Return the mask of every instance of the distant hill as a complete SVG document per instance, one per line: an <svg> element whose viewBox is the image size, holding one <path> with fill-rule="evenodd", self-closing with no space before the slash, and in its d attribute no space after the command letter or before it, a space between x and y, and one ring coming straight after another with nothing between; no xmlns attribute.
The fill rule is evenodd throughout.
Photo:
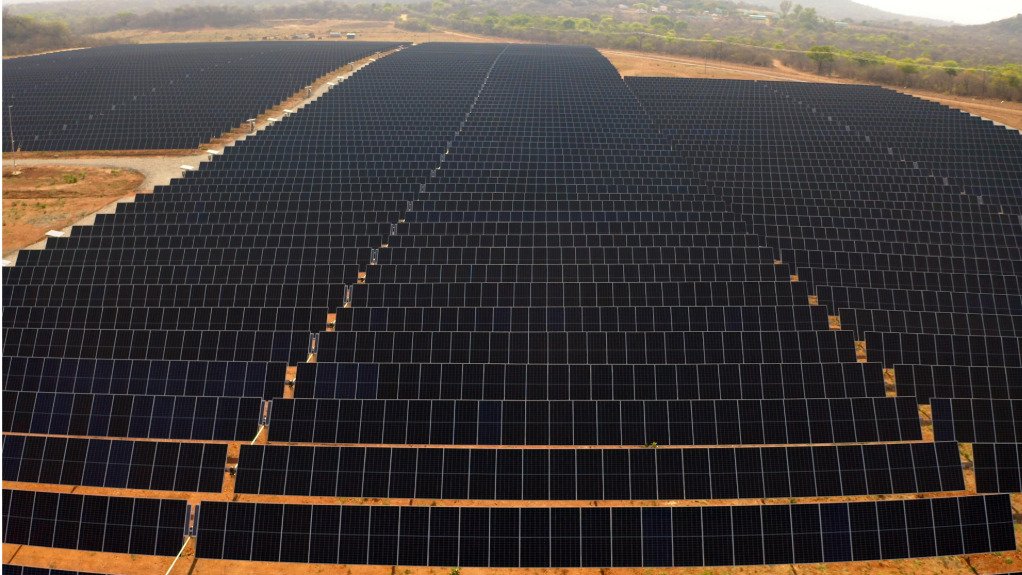
<svg viewBox="0 0 1022 575"><path fill-rule="evenodd" d="M1022 34L1022 13L1013 17L980 25L969 26L970 29L980 31L984 30L996 33L1015 34Z"/></svg>
<svg viewBox="0 0 1022 575"><path fill-rule="evenodd" d="M931 26L951 26L951 22L920 17L898 14L871 7L849 0L792 0L793 4L800 4L807 8L814 8L822 16L829 19L878 22L889 21L900 21ZM754 4L762 4L774 10L779 8L780 0L749 0Z"/></svg>
<svg viewBox="0 0 1022 575"><path fill-rule="evenodd" d="M978 49L983 50L986 55L985 61L996 63L1022 63L1022 13L1013 17L985 24L965 26L955 26L941 30L941 34L935 35L934 40L941 42L953 42L966 43Z"/></svg>

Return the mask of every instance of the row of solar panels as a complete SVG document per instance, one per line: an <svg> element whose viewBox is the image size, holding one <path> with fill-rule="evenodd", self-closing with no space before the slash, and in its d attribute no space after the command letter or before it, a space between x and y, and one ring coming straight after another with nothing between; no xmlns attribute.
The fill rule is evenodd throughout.
<svg viewBox="0 0 1022 575"><path fill-rule="evenodd" d="M235 493L293 496L528 500L733 499L744 498L845 496L965 490L956 442L825 446L663 449L483 449L326 447L242 445L236 469ZM4 442L4 481L150 490L220 493L226 466L226 444L155 442L8 435ZM1000 475L1018 477L1017 444L982 444L976 460L978 492L996 492Z"/></svg>
<svg viewBox="0 0 1022 575"><path fill-rule="evenodd" d="M188 531L197 534L196 558L323 563L486 567L681 566L805 563L908 558L1002 551L1015 548L1009 495L998 495L823 504L653 508L540 508L414 507L205 502L200 505L195 527L186 524L190 510L184 500L155 500L3 490L4 540L9 543L95 551L174 556Z"/></svg>
<svg viewBox="0 0 1022 575"><path fill-rule="evenodd" d="M738 364L710 364L694 365L612 364L604 366L577 364L505 364L327 363L298 364L292 392L296 398L385 399L591 400L764 399L879 397L885 395L882 366L876 363ZM286 363L252 362L132 360L103 360L4 356L4 391L75 393L281 398L284 394ZM929 398L1022 399L1022 368L918 364L896 364L893 369L899 395L917 398L921 403L929 403Z"/></svg>
<svg viewBox="0 0 1022 575"><path fill-rule="evenodd" d="M253 438L264 423L268 424L270 441L332 443L482 445L697 445L831 443L918 440L922 436L914 397L885 397L782 399L524 401L520 400L274 399L268 419L263 419L267 407L260 398L172 396L4 391L3 432L106 437L239 441ZM939 440L971 442L1013 442L1022 440L1021 400L997 399L932 398L934 433Z"/></svg>
<svg viewBox="0 0 1022 575"><path fill-rule="evenodd" d="M4 298L13 298L25 293L27 298L56 289L64 290L60 298L67 297L70 291L68 284L82 283L94 289L113 290L115 285L123 285L124 289L145 290L144 286L202 285L202 289L240 285L253 290L278 290L297 289L315 293L325 285L351 283L351 278L365 272L366 283L484 283L496 282L553 283L606 282L613 279L628 278L636 282L699 281L777 280L790 277L789 266L766 263L727 264L708 263L662 264L471 264L414 264L369 266L363 270L361 264L318 266L314 263L303 264L271 263L248 265L191 265L178 263L164 266L142 265L126 267L114 265L26 267L7 268L3 276L6 285L17 286L15 290L5 290ZM964 274L947 274L948 281L968 281ZM939 277L945 274L921 273L922 277ZM995 276L977 276L975 281L980 282ZM912 272L891 272L898 276Z"/></svg>
<svg viewBox="0 0 1022 575"><path fill-rule="evenodd" d="M680 500L826 497L963 491L965 487L957 442L823 446L626 449L561 449L421 448L242 445L235 468L227 462L227 444L212 444L4 435L3 479L8 482L219 494L225 473L235 474L234 492L268 495L362 498L484 500ZM1022 483L1022 443L975 443L972 448L977 493L1018 492Z"/></svg>
<svg viewBox="0 0 1022 575"><path fill-rule="evenodd" d="M220 360L239 361L286 361L294 365L313 353L326 362L495 363L530 363L603 364L626 363L677 364L728 363L816 363L855 361L854 335L847 331L639 332L346 332L328 332L311 337L308 332L91 329L5 328L4 355L108 359ZM980 336L927 336L939 344L935 356L946 365L1019 365L1018 339ZM902 334L904 343L912 341L907 337L920 334Z"/></svg>
<svg viewBox="0 0 1022 575"><path fill-rule="evenodd" d="M824 307L804 305L800 306L705 306L669 307L665 306L575 307L382 307L336 308L336 331L396 331L571 332L794 331L827 329L829 321ZM102 305L7 306L4 321L5 327L92 327L102 329L144 329L149 328L209 330L247 329L270 330L276 328L311 331L323 325L322 307L272 306L266 301L247 309L237 309L252 303L218 300L219 307L206 307L201 300L168 305L139 300L123 306L115 302ZM1022 336L1022 317L1005 314L981 314L844 308L840 310L841 328L854 331L861 338L866 332L902 332L959 335Z"/></svg>
<svg viewBox="0 0 1022 575"><path fill-rule="evenodd" d="M325 362L541 363L594 364L813 363L855 361L854 335L849 331L773 331L553 332L401 331L326 332L312 338L307 332L170 330L16 328L5 328L4 355L108 359L204 360L254 361L265 359L297 363L313 352ZM865 340L873 359L889 367L899 364L1022 367L1022 339L1015 337L906 333L865 332Z"/></svg>

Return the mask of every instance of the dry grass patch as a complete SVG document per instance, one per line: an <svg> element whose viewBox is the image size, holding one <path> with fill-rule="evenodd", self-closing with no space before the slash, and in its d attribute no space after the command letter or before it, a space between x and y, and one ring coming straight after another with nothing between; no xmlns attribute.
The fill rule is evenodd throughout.
<svg viewBox="0 0 1022 575"><path fill-rule="evenodd" d="M2 233L3 251L5 255L42 240L47 231L64 228L107 205L136 191L144 179L143 175L132 170L78 166L30 166L17 168L5 167L3 171L3 210Z"/></svg>

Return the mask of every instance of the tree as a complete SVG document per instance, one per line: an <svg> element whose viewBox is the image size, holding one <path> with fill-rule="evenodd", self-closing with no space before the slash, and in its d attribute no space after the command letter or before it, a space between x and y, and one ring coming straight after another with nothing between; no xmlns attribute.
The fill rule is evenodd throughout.
<svg viewBox="0 0 1022 575"><path fill-rule="evenodd" d="M1011 64L1004 64L993 69L992 87L995 97L999 97L1007 99L1015 99L1020 95L1022 86L1022 66Z"/></svg>
<svg viewBox="0 0 1022 575"><path fill-rule="evenodd" d="M836 60L836 54L833 46L813 46L807 53L808 57L816 62L818 66L818 74L824 75L825 70L829 73L832 63Z"/></svg>
<svg viewBox="0 0 1022 575"><path fill-rule="evenodd" d="M906 87L910 86L911 76L919 72L919 68L918 64L910 60L898 61L897 68L903 75Z"/></svg>
<svg viewBox="0 0 1022 575"><path fill-rule="evenodd" d="M792 3L791 0L781 0L779 7L781 14L782 18L786 18L792 7Z"/></svg>
<svg viewBox="0 0 1022 575"><path fill-rule="evenodd" d="M873 66L880 64L880 58L875 54L868 52L861 52L853 55L852 58L855 63L862 67Z"/></svg>
<svg viewBox="0 0 1022 575"><path fill-rule="evenodd" d="M955 77L961 72L961 67L955 60L946 60L940 64L940 66L948 77L948 91L950 92L953 87Z"/></svg>
<svg viewBox="0 0 1022 575"><path fill-rule="evenodd" d="M72 34L66 22L55 20L44 20L29 16L12 15L6 7L3 9L2 26L3 31L2 44L3 54L23 54L64 48L80 45L81 39Z"/></svg>
<svg viewBox="0 0 1022 575"><path fill-rule="evenodd" d="M820 21L815 8L803 8L797 16L797 20L802 27L812 30L818 28Z"/></svg>
<svg viewBox="0 0 1022 575"><path fill-rule="evenodd" d="M673 29L674 23L669 17L662 15L658 14L650 18L650 25L658 29L664 30Z"/></svg>

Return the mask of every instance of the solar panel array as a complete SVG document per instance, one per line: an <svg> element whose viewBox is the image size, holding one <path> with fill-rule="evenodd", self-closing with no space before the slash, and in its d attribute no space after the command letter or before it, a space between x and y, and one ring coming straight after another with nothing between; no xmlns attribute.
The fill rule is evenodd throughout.
<svg viewBox="0 0 1022 575"><path fill-rule="evenodd" d="M589 47L429 43L383 57L307 106L152 194L23 256L4 273L4 482L14 483L5 541L66 548L176 554L185 535L195 536L198 559L482 567L629 567L747 565L912 558L1012 550L1016 543L1008 492L1020 473L1015 431L1019 301L1009 176L924 173L926 159L893 159L876 137L820 119L825 104L843 110L826 89L754 83L621 79L611 63ZM143 539L95 540L75 521L50 528L54 516L71 507L137 509ZM975 452L979 496L967 495L958 442L994 443ZM1005 213L961 190L966 180L1000 189ZM932 399L935 442L923 441L918 404ZM95 496L116 488L142 489L148 500ZM172 492L193 491L202 502L194 516ZM91 490L73 497L44 492L76 482ZM930 114L942 113L897 95L891 102ZM885 390L885 368L894 368L897 397ZM837 298L884 302L841 306ZM856 354L865 339L869 362Z"/></svg>
<svg viewBox="0 0 1022 575"><path fill-rule="evenodd" d="M30 151L130 149L180 149L197 147L282 102L318 78L346 64L398 46L392 43L374 42L233 42L213 43L114 45L6 60L3 72L3 101L5 105L5 125L10 124L16 149ZM5 129L3 152L13 150Z"/></svg>
<svg viewBox="0 0 1022 575"><path fill-rule="evenodd" d="M1022 161L1022 140L1017 133L945 107L876 87L821 84L629 78L627 82L673 143L718 194L807 283L840 324L865 342L867 358L895 370L899 395L914 395L924 404L932 397L1011 397L1019 381L1012 370L1022 365L1022 292L1019 288L1022 236Z"/></svg>

